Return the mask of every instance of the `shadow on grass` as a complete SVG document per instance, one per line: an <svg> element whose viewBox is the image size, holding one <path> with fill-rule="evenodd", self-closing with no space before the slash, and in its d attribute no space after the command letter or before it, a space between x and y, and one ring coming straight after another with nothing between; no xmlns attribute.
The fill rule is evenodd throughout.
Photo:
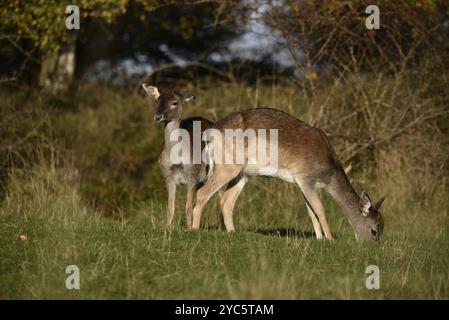
<svg viewBox="0 0 449 320"><path fill-rule="evenodd" d="M243 231L252 232L268 236L286 237L307 238L316 238L315 232L311 231L297 230L293 228L269 228L267 229L257 229L255 230L251 229L241 230ZM224 230L220 230L217 225L208 225L204 226L204 230L211 230L227 232ZM334 234L334 238L338 237Z"/></svg>
<svg viewBox="0 0 449 320"><path fill-rule="evenodd" d="M225 232L227 231L223 229L222 231L218 225L206 224L208 225L206 225L203 227L202 228L206 230L210 230L221 231Z"/></svg>
<svg viewBox="0 0 449 320"><path fill-rule="evenodd" d="M272 229L258 229L253 232L257 233L270 236L288 237L307 238L315 238L315 233L311 231L306 231L298 230L290 228L276 228Z"/></svg>

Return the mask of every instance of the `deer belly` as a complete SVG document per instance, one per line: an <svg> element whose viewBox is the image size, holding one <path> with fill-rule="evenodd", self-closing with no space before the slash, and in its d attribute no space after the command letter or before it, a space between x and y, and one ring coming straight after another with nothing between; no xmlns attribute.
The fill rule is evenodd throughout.
<svg viewBox="0 0 449 320"><path fill-rule="evenodd" d="M171 179L177 184L186 184L188 179L186 172L182 169L182 165L172 165L170 169L169 175L170 179ZM180 166L179 168L176 166Z"/></svg>
<svg viewBox="0 0 449 320"><path fill-rule="evenodd" d="M244 173L249 176L265 176L278 178L285 181L290 183L294 183L295 181L294 175L287 169L279 168L275 168L267 166L264 166L252 165L249 164L245 166Z"/></svg>

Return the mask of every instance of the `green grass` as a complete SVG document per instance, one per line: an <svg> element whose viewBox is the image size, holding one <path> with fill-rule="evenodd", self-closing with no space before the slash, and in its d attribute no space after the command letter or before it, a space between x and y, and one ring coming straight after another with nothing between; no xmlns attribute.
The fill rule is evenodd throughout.
<svg viewBox="0 0 449 320"><path fill-rule="evenodd" d="M150 120L153 113L143 98L103 88L81 93L75 100L50 97L33 92L0 92L3 103L0 109L1 144L0 179L0 299L95 299L99 298L176 299L423 299L449 299L449 205L447 171L447 141L434 133L425 145L418 139L430 134L429 127L419 126L413 131L374 149L368 149L352 162L354 168L350 177L358 191L367 190L375 199L388 194L384 205L385 235L379 243L357 243L350 227L340 209L328 196L323 195L327 216L336 241L319 241L309 235L313 229L297 187L278 181L259 178L250 181L237 202L234 219L238 232L229 234L217 230L219 207L216 197L209 202L203 215L203 229L192 232L185 230L184 209L185 193L179 190L173 231L164 229L166 198L160 171L156 162L163 130ZM198 101L184 111L186 116L201 114L214 120L231 111L255 105L274 105L304 119L314 118L306 106L321 106L317 111L325 122L332 122L333 113L350 113L358 104L350 105L352 92L339 87L338 97L345 102L344 111L337 109L340 102L321 108L328 92L311 100L291 87L260 87L256 95L253 88L237 85L223 85L208 89L194 88ZM369 291L365 286L367 265L379 265L382 288ZM74 264L80 268L81 290L67 290L65 267ZM352 129L351 136L367 134L365 125L352 126L353 118L342 124L343 132ZM395 109L379 110L394 123ZM337 152L347 146L337 139ZM18 240L19 235L27 235L27 241ZM379 103L373 94L372 101Z"/></svg>
<svg viewBox="0 0 449 320"><path fill-rule="evenodd" d="M386 234L380 243L357 243L348 224L333 203L327 201L329 219L337 239L333 242L319 241L312 237L303 237L298 231L312 231L311 224L295 189L282 183L270 182L268 187L281 189L284 196L275 196L274 203L268 204L271 196L263 195L262 184L267 186L266 181L254 181L243 193L236 210L237 233L229 234L213 229L217 221L217 201L212 201L205 212L205 229L198 231L190 232L181 227L184 222L182 210L178 210L174 229L170 232L163 228L165 205L164 200L140 204L127 219L115 220L97 215L84 206L72 184L56 171L43 172L48 178L41 184L55 190L44 199L27 194L27 181L12 181L22 187L21 191L7 197L0 213L1 298L50 299L140 298L157 299L301 299L307 298L370 299L449 299L449 286L448 227L447 218L436 219L426 228L418 228L427 212L419 212L423 217L411 224L398 223L392 212L386 216ZM366 268L370 264L378 265L381 271L381 290L369 290L365 288ZM65 289L65 267L73 264L80 268L81 290L69 290ZM35 195L41 195L42 189L33 181ZM28 240L20 241L18 235L27 235ZM277 200L286 204L275 208ZM183 197L179 198L178 209L182 206ZM27 203L15 197L27 197ZM291 232L284 234L283 228L289 228ZM253 192L257 200L250 201Z"/></svg>
<svg viewBox="0 0 449 320"><path fill-rule="evenodd" d="M305 298L378 299L418 298L431 299L449 298L448 275L447 238L427 235L406 236L389 232L380 244L359 244L354 241L351 234L341 234L335 242L319 241L312 238L305 238L261 235L256 230L240 231L231 235L214 230L190 232L179 229L167 232L157 225L151 225L153 212L149 210L147 214L121 222L87 216L74 219L47 219L35 216L27 217L9 216L3 220L1 228L1 298L88 299L102 298L197 299L301 299ZM81 269L81 289L69 291L65 287L65 267L73 263ZM381 272L381 290L367 290L365 286L365 268L371 264L379 265ZM17 241L18 234L27 234L28 241Z"/></svg>

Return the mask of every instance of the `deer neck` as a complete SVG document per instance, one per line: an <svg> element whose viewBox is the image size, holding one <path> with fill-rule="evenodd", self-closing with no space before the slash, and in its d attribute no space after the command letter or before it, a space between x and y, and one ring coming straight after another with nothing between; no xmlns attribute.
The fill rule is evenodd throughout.
<svg viewBox="0 0 449 320"><path fill-rule="evenodd" d="M344 213L347 217L355 232L363 221L360 211L359 203L360 199L358 195L355 191L346 175L342 168L339 173L334 177L334 180L329 190L330 193L342 208Z"/></svg>
<svg viewBox="0 0 449 320"><path fill-rule="evenodd" d="M164 132L164 140L165 148L169 150L170 150L173 145L177 143L177 141L171 141L170 139L171 133L180 128L180 123L181 123L180 119L176 119L178 120L169 121L165 123Z"/></svg>

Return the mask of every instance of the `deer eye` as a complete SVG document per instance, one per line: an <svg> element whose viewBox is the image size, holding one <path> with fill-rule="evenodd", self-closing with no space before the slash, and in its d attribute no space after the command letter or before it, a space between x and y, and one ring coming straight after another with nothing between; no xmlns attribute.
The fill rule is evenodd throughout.
<svg viewBox="0 0 449 320"><path fill-rule="evenodd" d="M377 236L377 231L375 229L371 229L371 233L373 236Z"/></svg>
<svg viewBox="0 0 449 320"><path fill-rule="evenodd" d="M170 109L174 109L178 107L178 102L173 102L170 107Z"/></svg>

